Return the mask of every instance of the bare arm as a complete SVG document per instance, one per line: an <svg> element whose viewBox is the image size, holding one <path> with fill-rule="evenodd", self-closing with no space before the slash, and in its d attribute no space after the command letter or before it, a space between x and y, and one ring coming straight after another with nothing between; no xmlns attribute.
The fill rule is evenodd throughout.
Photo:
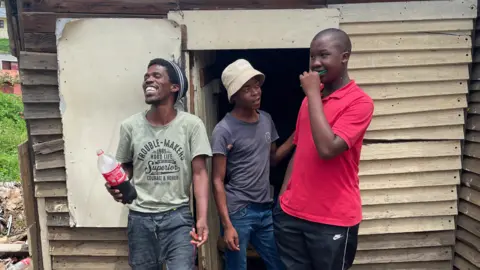
<svg viewBox="0 0 480 270"><path fill-rule="evenodd" d="M196 157L192 161L192 177L194 190L194 194L196 202L196 209L197 221L207 221L207 214L209 194L209 182L208 175L206 167L206 156L201 155Z"/></svg>
<svg viewBox="0 0 480 270"><path fill-rule="evenodd" d="M215 154L213 157L212 169L213 173L213 192L216 204L220 217L221 222L224 228L233 227L229 217L227 205L225 189L224 184L224 180L226 172L226 156L219 154Z"/></svg>
<svg viewBox="0 0 480 270"><path fill-rule="evenodd" d="M283 183L281 189L279 193L279 197L280 196L283 194L287 187L290 180L293 169L293 165L295 156L295 153L294 153L291 158L290 160L285 174Z"/></svg>
<svg viewBox="0 0 480 270"><path fill-rule="evenodd" d="M122 167L126 173L128 179L132 179L133 177L133 162L128 162L130 163L122 163Z"/></svg>
<svg viewBox="0 0 480 270"><path fill-rule="evenodd" d="M271 166L275 166L285 158L295 146L293 142L294 134L293 132L292 134L278 149L275 142L271 144L270 162Z"/></svg>
<svg viewBox="0 0 480 270"><path fill-rule="evenodd" d="M331 159L337 156L348 149L347 143L341 138L335 135L330 126L326 118L324 113L323 106L320 93L318 92L311 91L308 97L308 108L310 119L310 124L312 132L313 138L317 151L319 155L322 159Z"/></svg>

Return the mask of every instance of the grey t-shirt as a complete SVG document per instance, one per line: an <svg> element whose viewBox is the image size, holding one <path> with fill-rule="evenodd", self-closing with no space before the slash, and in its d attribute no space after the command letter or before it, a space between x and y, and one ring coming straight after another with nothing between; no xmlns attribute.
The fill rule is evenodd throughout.
<svg viewBox="0 0 480 270"><path fill-rule="evenodd" d="M270 169L270 154L271 144L279 138L274 124L270 115L263 111L259 111L259 120L254 123L248 123L240 120L234 117L229 113L216 125L212 135L212 153L225 155L227 157L225 186L227 203L229 213L233 213L250 203L264 203L271 202L269 177Z"/></svg>

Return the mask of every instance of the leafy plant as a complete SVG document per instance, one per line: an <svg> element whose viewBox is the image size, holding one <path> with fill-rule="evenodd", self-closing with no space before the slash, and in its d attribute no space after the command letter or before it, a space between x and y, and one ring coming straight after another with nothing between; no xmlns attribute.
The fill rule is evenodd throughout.
<svg viewBox="0 0 480 270"><path fill-rule="evenodd" d="M0 85L2 86L6 85L8 86L12 86L19 83L20 81L18 75L12 76L10 73L6 72L1 72L0 75Z"/></svg>
<svg viewBox="0 0 480 270"><path fill-rule="evenodd" d="M25 121L22 116L23 110L23 104L20 97L12 94L0 93L0 181L8 181L19 180L20 178L18 159L18 153L17 149L18 145L25 141L27 137L27 134Z"/></svg>

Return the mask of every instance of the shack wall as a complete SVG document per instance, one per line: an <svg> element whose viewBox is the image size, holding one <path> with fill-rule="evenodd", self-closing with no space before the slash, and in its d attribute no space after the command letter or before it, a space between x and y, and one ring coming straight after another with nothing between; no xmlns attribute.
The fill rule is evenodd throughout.
<svg viewBox="0 0 480 270"><path fill-rule="evenodd" d="M463 169L461 177L461 185L459 188L459 213L457 223L454 266L458 269L463 270L480 270L480 63L480 56L478 48L480 47L480 23L477 16L475 34L473 54L474 56L470 76L470 81L466 127L466 134L463 155Z"/></svg>
<svg viewBox="0 0 480 270"><path fill-rule="evenodd" d="M352 75L375 100L375 116L366 139L383 140L383 144L369 144L363 150L361 166L361 185L365 216L361 234L355 269L382 269L386 266L407 269L451 269L457 199L456 186L459 182L460 154L467 94L468 64L471 60L471 31L477 6L467 1L431 1L417 6L416 12L405 12L403 19L391 22L386 15L389 8L377 9L376 16L367 15L376 4L361 4L349 6L351 14L356 12L358 20L341 23L341 27L352 35L354 50L351 61ZM20 64L25 114L35 152L35 193L39 206L45 269L128 269L126 235L125 229L85 228L70 228L66 188L65 163L59 105L55 32L55 19L61 17L123 16L156 17L179 7L159 1L120 1L107 5L92 3L83 7L83 1L18 1L19 24L18 41L14 44L20 53ZM296 1L292 4L280 4L275 1L266 2L251 8L289 7L300 8L316 7ZM227 7L238 7L245 3L238 1ZM86 13L64 13L73 11ZM400 142L403 138L411 142Z"/></svg>

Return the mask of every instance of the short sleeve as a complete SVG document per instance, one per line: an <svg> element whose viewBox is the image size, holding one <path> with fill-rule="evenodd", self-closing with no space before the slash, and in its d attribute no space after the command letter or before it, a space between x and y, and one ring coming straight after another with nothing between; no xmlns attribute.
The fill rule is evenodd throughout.
<svg viewBox="0 0 480 270"><path fill-rule="evenodd" d="M116 154L116 158L118 162L123 163L128 163L133 161L133 155L132 136L131 132L127 127L125 124L121 124L120 128L119 141Z"/></svg>
<svg viewBox="0 0 480 270"><path fill-rule="evenodd" d="M274 122L271 116L269 114L269 117L268 117L271 124L271 141L272 143L276 141L277 139L278 141L279 136Z"/></svg>
<svg viewBox="0 0 480 270"><path fill-rule="evenodd" d="M232 143L230 134L224 127L217 125L214 129L214 130L212 134L212 150L213 154L221 154L226 156L228 153L228 145Z"/></svg>
<svg viewBox="0 0 480 270"><path fill-rule="evenodd" d="M209 139L206 130L205 125L200 120L194 127L191 134L190 139L190 143L191 155L192 159L198 156L202 155L211 156L212 154Z"/></svg>
<svg viewBox="0 0 480 270"><path fill-rule="evenodd" d="M333 132L338 136L342 138L347 144L350 149L359 139L363 137L372 119L374 108L373 101L369 100L361 100L354 103L347 108L342 114L332 127Z"/></svg>

